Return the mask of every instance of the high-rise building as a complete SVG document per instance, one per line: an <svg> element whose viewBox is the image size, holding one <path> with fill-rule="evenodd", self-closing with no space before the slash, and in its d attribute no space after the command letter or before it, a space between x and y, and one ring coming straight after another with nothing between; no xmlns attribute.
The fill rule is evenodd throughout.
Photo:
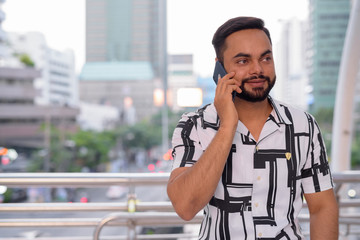
<svg viewBox="0 0 360 240"><path fill-rule="evenodd" d="M309 5L310 9L309 13L310 21L310 48L308 54L308 62L310 82L313 87L313 104L311 104L309 110L312 112L316 112L322 108L333 108L335 103L336 91L339 70L344 42L351 6L351 0L310 0Z"/></svg>
<svg viewBox="0 0 360 240"><path fill-rule="evenodd" d="M52 124L64 132L74 132L78 129L75 120L78 113L77 109L60 106L43 106L35 105L34 102L37 92L32 82L42 74L39 70L32 68L24 68L0 67L0 88L2 92L0 96L0 146L21 148L44 148L45 144L45 133L42 129L43 124L47 122Z"/></svg>
<svg viewBox="0 0 360 240"><path fill-rule="evenodd" d="M183 100L186 99L192 102L197 101L193 98L197 98L196 94L192 94L192 89L197 88L197 80L195 75L193 71L193 56L190 54L176 54L172 55L169 55L168 62L168 68L169 72L168 81L168 90L170 94L168 94L168 103L173 111L178 111L186 106L182 106Z"/></svg>
<svg viewBox="0 0 360 240"><path fill-rule="evenodd" d="M147 117L156 113L158 109L153 105L153 95L156 82L154 79L151 65L147 62L94 62L85 64L80 75L80 83L79 85L80 99L84 102L92 104L104 105L116 107L120 113L120 123L128 124L132 124Z"/></svg>
<svg viewBox="0 0 360 240"><path fill-rule="evenodd" d="M164 53L162 40L163 22L160 18L165 14L161 12L161 1L157 0L86 0L86 62L131 61L146 61L151 63L155 77L161 76L160 62Z"/></svg>
<svg viewBox="0 0 360 240"><path fill-rule="evenodd" d="M73 51L68 49L64 51L59 51L48 47L44 35L38 32L31 32L22 34L16 33L8 33L8 41L13 53L18 55L27 54L34 63L36 68L41 70L41 76L35 79L34 85L39 94L36 96L35 103L39 105L65 105L74 107L78 106L79 99L78 88L78 80L75 74L75 59Z"/></svg>
<svg viewBox="0 0 360 240"><path fill-rule="evenodd" d="M276 58L277 82L272 93L274 97L280 100L307 111L309 89L308 82L308 77L306 72L305 57L307 25L306 21L300 21L299 19L293 18L282 22L282 30L280 39L276 46Z"/></svg>

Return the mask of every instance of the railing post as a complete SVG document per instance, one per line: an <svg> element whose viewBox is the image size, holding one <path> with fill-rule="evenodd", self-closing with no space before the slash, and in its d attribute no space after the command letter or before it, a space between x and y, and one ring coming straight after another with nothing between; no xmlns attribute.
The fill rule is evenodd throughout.
<svg viewBox="0 0 360 240"><path fill-rule="evenodd" d="M130 186L129 188L129 192L127 196L127 202L128 208L128 212L135 212L136 210L137 197L135 193L135 189L134 188L136 187Z"/></svg>
<svg viewBox="0 0 360 240"><path fill-rule="evenodd" d="M135 240L137 239L136 228L136 224L134 220L129 220L128 223L128 240Z"/></svg>

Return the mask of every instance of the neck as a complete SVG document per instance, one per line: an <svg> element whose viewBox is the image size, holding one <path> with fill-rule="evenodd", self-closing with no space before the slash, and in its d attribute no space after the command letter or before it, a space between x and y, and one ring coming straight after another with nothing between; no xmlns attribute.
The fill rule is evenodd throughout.
<svg viewBox="0 0 360 240"><path fill-rule="evenodd" d="M250 102L239 98L235 98L235 105L238 113L239 119L240 121L244 122L258 120L263 121L263 117L267 119L272 110L272 107L268 99L268 98L260 102Z"/></svg>

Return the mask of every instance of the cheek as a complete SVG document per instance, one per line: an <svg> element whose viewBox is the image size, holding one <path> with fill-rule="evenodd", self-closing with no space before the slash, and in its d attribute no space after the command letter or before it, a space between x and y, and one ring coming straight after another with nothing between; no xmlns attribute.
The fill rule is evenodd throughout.
<svg viewBox="0 0 360 240"><path fill-rule="evenodd" d="M243 69L245 68L238 69L240 68L233 68L232 71L236 73L235 74L234 78L238 80L241 80L247 77L247 71Z"/></svg>
<svg viewBox="0 0 360 240"><path fill-rule="evenodd" d="M264 69L264 73L268 75L275 76L275 69L274 64L270 64L266 66L262 69Z"/></svg>

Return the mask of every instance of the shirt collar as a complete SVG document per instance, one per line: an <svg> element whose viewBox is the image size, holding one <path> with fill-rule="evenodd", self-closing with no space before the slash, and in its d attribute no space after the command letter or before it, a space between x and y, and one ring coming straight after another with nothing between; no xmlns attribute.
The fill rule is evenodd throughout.
<svg viewBox="0 0 360 240"><path fill-rule="evenodd" d="M270 96L268 96L268 99L273 108L273 110L271 113L271 114L274 118L275 122L278 124L285 124L289 125L292 124L292 123L287 116L285 112L285 108L284 104L281 103L274 99Z"/></svg>

